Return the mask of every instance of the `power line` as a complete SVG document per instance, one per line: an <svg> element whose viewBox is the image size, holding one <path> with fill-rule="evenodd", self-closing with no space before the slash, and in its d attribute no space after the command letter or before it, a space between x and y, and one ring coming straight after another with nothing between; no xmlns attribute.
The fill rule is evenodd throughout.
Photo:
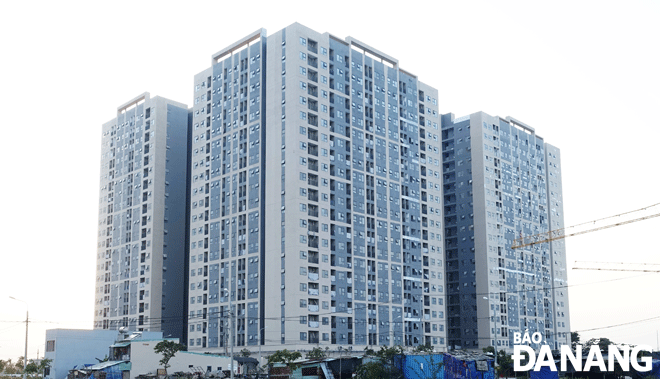
<svg viewBox="0 0 660 379"><path fill-rule="evenodd" d="M624 262L611 262L593 261L575 261L576 265L578 263L588 263L607 264L615 264L634 265L660 265L660 263L644 263Z"/></svg>
<svg viewBox="0 0 660 379"><path fill-rule="evenodd" d="M606 326L602 327L587 329L576 331L579 332L584 332L598 330L607 329L622 326L639 323L653 320L660 319L660 316L656 316L651 318L639 320L634 321L625 323Z"/></svg>
<svg viewBox="0 0 660 379"><path fill-rule="evenodd" d="M653 270L631 269L623 269L603 268L599 268L579 267L574 267L573 270L586 270L607 271L616 271L637 272L656 273L660 273L660 270Z"/></svg>
<svg viewBox="0 0 660 379"><path fill-rule="evenodd" d="M646 207L631 211L618 214L571 226L529 236L514 239L511 246L511 249L515 249L538 244L550 242L556 240L588 233L591 232L607 229L653 218L660 216L660 212L655 214L600 227L585 230L568 234L566 234L566 230L580 226L590 224L595 224L596 222L629 214L642 211L660 205L660 202Z"/></svg>

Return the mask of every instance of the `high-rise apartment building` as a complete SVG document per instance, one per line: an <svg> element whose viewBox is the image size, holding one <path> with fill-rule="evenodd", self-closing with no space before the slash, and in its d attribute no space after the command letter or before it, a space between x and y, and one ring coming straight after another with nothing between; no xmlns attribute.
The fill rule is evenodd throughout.
<svg viewBox="0 0 660 379"><path fill-rule="evenodd" d="M267 37L263 28L212 56L212 66L195 76L192 122L188 350L224 350L230 342L230 320L234 318L235 346L255 349L262 343L265 351L322 347L362 350L365 346L429 344L443 350L446 346L443 238L443 219L440 126L436 90L400 68L397 60L355 39L342 39L295 24Z"/></svg>
<svg viewBox="0 0 660 379"><path fill-rule="evenodd" d="M503 119L478 113L458 119L438 113L438 91L399 67L398 60L352 37L343 39L295 24L268 36L262 28L213 55L210 67L194 76L193 108L145 93L118 108L117 117L103 126L95 328L114 329L123 326L181 337L191 351L225 352L231 346L267 352L282 349L309 350L316 347L362 351L366 346L429 345L440 351L450 349L511 348L514 332L539 331L551 346L570 342L564 242L560 240L511 249L514 239L564 227L559 150L543 141L532 128L512 118Z"/></svg>
<svg viewBox="0 0 660 379"><path fill-rule="evenodd" d="M150 98L149 93L145 93L118 107L116 118L103 125L99 205L99 214L94 321L94 329L115 329L127 327L133 330L158 331L174 337L185 338L186 274L187 259L188 149L188 111L185 105L159 97Z"/></svg>
<svg viewBox="0 0 660 379"><path fill-rule="evenodd" d="M491 346L508 350L513 347L513 332L539 332L553 349L560 344L570 344L566 260L563 240L511 249L514 239L564 227L560 156L559 149L546 143L531 127L509 116L505 119L480 112L454 120L453 114L442 115L442 150L447 300L448 348L476 349Z"/></svg>

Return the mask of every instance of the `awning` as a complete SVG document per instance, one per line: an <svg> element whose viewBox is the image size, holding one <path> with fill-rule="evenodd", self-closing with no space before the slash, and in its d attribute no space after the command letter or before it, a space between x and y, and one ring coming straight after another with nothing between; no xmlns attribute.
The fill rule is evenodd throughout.
<svg viewBox="0 0 660 379"><path fill-rule="evenodd" d="M130 345L130 342L119 342L121 343L116 343L110 346L111 347L125 347Z"/></svg>

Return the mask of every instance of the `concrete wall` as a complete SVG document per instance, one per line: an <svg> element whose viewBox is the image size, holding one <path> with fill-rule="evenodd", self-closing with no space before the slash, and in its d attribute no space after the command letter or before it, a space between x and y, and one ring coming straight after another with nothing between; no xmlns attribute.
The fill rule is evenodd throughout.
<svg viewBox="0 0 660 379"><path fill-rule="evenodd" d="M50 374L45 377L47 379L61 379L65 378L70 370L77 365L99 363L95 358L103 359L108 353L108 348L115 340L119 332L112 330L76 330L54 329L46 331L46 344L47 348L44 358L52 359ZM50 352L49 343L55 347Z"/></svg>
<svg viewBox="0 0 660 379"><path fill-rule="evenodd" d="M229 368L230 358L225 356L211 355L206 354L180 351L169 362L168 373L181 372L190 372L190 366L197 367L201 367L205 372L210 365L212 371L224 370ZM155 346L163 340L152 340L148 341L136 341L131 344L131 368L130 375L131 379L135 378L139 375L152 373L155 374L162 366L159 362L162 356L154 351Z"/></svg>

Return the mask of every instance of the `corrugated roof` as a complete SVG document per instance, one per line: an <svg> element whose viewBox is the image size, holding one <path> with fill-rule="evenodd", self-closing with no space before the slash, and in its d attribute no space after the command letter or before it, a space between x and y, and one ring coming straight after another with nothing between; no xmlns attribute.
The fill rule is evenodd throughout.
<svg viewBox="0 0 660 379"><path fill-rule="evenodd" d="M110 367L120 364L124 363L124 361L105 361L107 362L102 362L97 364L90 367L87 367L86 370L101 370Z"/></svg>

